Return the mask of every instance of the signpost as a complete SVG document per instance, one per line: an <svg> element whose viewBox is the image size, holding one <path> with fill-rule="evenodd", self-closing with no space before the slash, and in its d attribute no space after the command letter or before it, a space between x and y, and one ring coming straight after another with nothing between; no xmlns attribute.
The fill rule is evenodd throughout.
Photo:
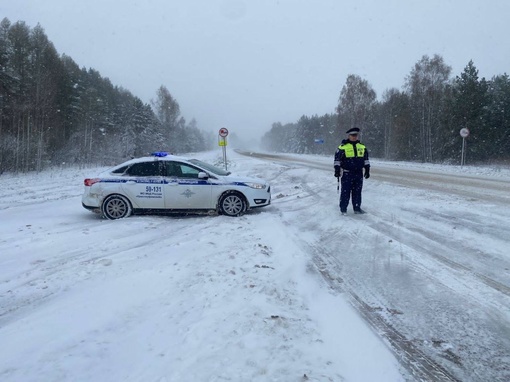
<svg viewBox="0 0 510 382"><path fill-rule="evenodd" d="M462 138L462 142L461 159L461 168L465 163L465 158L466 152L465 147L466 149L466 143L465 141L467 137L468 137L470 133L469 129L465 128L463 128L460 130L460 134Z"/></svg>
<svg viewBox="0 0 510 382"><path fill-rule="evenodd" d="M228 135L228 129L223 127L219 129L218 145L222 147L223 155L223 159L225 170L227 170L227 166L226 147L227 143L226 138Z"/></svg>

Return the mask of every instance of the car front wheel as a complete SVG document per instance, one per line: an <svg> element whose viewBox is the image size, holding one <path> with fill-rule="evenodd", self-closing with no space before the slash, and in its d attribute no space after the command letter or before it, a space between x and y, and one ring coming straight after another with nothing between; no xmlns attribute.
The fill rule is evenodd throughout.
<svg viewBox="0 0 510 382"><path fill-rule="evenodd" d="M132 211L131 205L129 201L124 197L120 195L110 195L103 201L101 210L104 217L110 220L113 220L127 217L131 215Z"/></svg>
<svg viewBox="0 0 510 382"><path fill-rule="evenodd" d="M238 216L245 212L246 208L246 203L243 197L236 193L230 193L232 194L227 194L222 197L219 204L219 208L221 213L228 216Z"/></svg>

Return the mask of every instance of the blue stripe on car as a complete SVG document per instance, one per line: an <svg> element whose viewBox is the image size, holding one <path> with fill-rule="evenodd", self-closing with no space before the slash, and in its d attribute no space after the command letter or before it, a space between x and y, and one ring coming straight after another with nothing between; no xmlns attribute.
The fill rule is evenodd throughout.
<svg viewBox="0 0 510 382"><path fill-rule="evenodd" d="M107 179L102 179L98 182L107 183L125 183L129 181L138 183L143 184L165 184L176 183L174 182L165 180L155 179L114 179L111 178ZM205 180L198 180L198 181L189 179L185 181L181 180L177 182L180 185L211 185L215 186L226 185L230 185L248 187L244 182L220 183L210 183Z"/></svg>

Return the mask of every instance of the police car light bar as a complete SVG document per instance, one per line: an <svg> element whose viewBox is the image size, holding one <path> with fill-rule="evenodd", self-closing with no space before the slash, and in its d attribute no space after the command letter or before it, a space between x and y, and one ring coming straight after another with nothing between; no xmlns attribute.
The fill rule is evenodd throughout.
<svg viewBox="0 0 510 382"><path fill-rule="evenodd" d="M151 153L152 156L159 157L164 157L168 155L168 153L163 151L159 151L161 152L155 152Z"/></svg>

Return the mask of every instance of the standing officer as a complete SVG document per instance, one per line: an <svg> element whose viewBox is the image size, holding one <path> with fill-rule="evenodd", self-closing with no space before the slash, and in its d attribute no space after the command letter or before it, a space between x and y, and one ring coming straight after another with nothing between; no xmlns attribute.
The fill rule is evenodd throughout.
<svg viewBox="0 0 510 382"><path fill-rule="evenodd" d="M368 151L364 145L358 140L359 128L354 127L347 131L348 139L344 139L336 151L334 158L334 176L341 179L340 211L344 216L347 212L347 208L352 195L353 210L355 214L361 214L365 213L361 208L362 197L361 196L363 184L363 177L367 180L370 176L370 165Z"/></svg>

